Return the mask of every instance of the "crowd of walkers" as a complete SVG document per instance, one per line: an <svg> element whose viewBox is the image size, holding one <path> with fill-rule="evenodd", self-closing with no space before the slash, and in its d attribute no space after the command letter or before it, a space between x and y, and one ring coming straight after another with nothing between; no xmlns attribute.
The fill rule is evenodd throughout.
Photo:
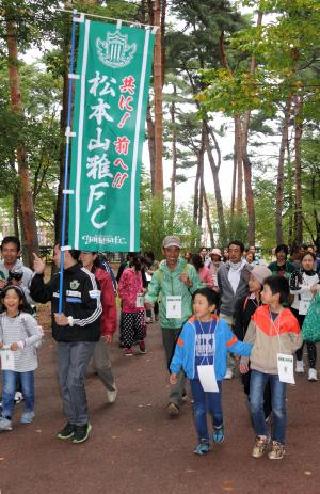
<svg viewBox="0 0 320 494"><path fill-rule="evenodd" d="M267 263L252 245L247 250L241 241L233 240L223 249L215 248L183 253L180 238L172 235L164 237L162 245L163 259L157 261L152 251L142 255L130 252L115 276L106 258L96 253L62 249L58 242L53 247L53 263L59 270L45 282L46 263L34 253L33 271L23 265L20 259L20 241L15 237L5 237L1 244L0 281L0 348L2 375L2 393L0 431L12 430L16 396L24 399L23 412L20 418L21 424L30 424L35 418L34 393L34 372L37 366L37 351L43 337L43 331L36 321L36 304L51 301L52 336L57 341L59 382L66 424L57 434L57 438L78 444L88 440L91 429L84 384L89 362L104 386L107 402L114 403L118 392L110 358L110 344L119 325L119 343L125 358L146 353L147 324L159 319L166 364L171 385L167 406L168 415L178 418L188 393L187 379L190 384L197 441L194 453L200 456L206 455L214 444L223 443L225 433L222 402L223 380L233 378L240 372L244 391L256 437L252 453L255 459L267 452L270 459L283 459L285 452L287 417L286 406L286 386L294 381L294 371L302 374L305 370L303 350L305 342L307 353L308 381L317 382L317 350L315 341L303 341L301 329L312 302L320 297L320 260L313 245L277 245L273 253L275 260ZM121 315L117 324L117 296ZM59 273L63 259L63 278ZM211 428L207 423L208 413L211 421Z"/></svg>

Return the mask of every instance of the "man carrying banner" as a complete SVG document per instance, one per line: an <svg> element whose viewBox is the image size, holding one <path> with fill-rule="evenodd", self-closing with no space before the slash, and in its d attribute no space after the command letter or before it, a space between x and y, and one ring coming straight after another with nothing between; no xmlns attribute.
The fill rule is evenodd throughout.
<svg viewBox="0 0 320 494"><path fill-rule="evenodd" d="M92 427L89 421L84 383L87 366L94 352L95 345L100 335L100 316L101 312L100 295L94 275L83 268L78 262L80 251L66 250L64 254L63 292L62 296L63 306L63 312L58 314L59 294L59 274L54 275L47 285L44 281L45 262L34 254L34 268L35 274L32 280L30 291L31 295L36 302L45 303L51 300L52 324L52 336L58 343L58 367L60 388L63 401L63 409L68 423L56 436L63 441L69 439L75 444L82 443L88 439ZM53 254L53 260L56 266L60 267L61 252L60 244L55 244Z"/></svg>

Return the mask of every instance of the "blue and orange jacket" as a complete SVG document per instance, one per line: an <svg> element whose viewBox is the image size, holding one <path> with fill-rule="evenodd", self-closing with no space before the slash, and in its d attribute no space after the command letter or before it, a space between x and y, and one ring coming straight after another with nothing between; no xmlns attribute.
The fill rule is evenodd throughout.
<svg viewBox="0 0 320 494"><path fill-rule="evenodd" d="M247 343L241 342L232 332L226 322L213 314L211 319L215 322L212 326L212 331L214 335L215 348L214 355L214 371L216 380L219 381L225 377L226 370L227 351L241 355L250 356L252 345ZM176 345L175 352L170 367L171 372L177 373L182 369L185 371L188 378L193 380L195 373L195 342L196 330L194 322L196 318L193 316L184 324Z"/></svg>

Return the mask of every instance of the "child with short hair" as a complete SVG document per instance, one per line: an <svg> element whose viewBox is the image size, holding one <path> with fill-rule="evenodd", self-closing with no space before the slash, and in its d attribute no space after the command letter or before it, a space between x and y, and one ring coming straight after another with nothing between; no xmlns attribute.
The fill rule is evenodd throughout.
<svg viewBox="0 0 320 494"><path fill-rule="evenodd" d="M34 417L34 371L37 367L37 358L35 350L35 345L42 339L43 334L34 317L24 311L24 294L18 286L8 285L2 291L1 297L4 308L4 313L0 315L0 348L1 354L5 348L14 353L7 357L12 357L10 365L5 366L2 361L2 415L0 418L0 431L7 431L12 430L12 419L15 403L14 399L15 395L17 374L19 376L24 400L24 411L19 422L23 424L30 424Z"/></svg>
<svg viewBox="0 0 320 494"><path fill-rule="evenodd" d="M213 443L220 443L224 441L224 426L221 400L222 384L226 371L226 360L228 351L241 355L250 355L252 345L238 341L237 337L233 334L226 322L212 314L219 302L219 294L206 287L197 290L192 294L194 316L190 318L188 322L184 324L177 343L170 367L171 372L170 381L172 385L176 384L178 374L181 369L185 371L190 382L193 400L193 410L195 426L198 438L198 443L193 452L200 456L207 454L210 448L210 441L207 423L207 412L211 415L213 430L211 436Z"/></svg>
<svg viewBox="0 0 320 494"><path fill-rule="evenodd" d="M250 400L251 412L256 438L252 454L254 458L261 458L269 448L270 436L263 409L263 395L266 384L270 381L272 405L272 419L271 448L268 454L270 460L283 459L285 452L285 440L287 420L286 405L286 390L287 384L283 380L280 364L280 354L292 355L302 345L302 338L299 323L290 310L282 305L288 303L289 293L289 282L284 276L274 275L265 279L261 295L263 305L257 308L246 333L244 340L253 344L252 352L250 357L251 367ZM249 359L241 356L240 367L240 372L247 372ZM290 374L293 375L293 362L291 362ZM286 363L287 369L290 363Z"/></svg>

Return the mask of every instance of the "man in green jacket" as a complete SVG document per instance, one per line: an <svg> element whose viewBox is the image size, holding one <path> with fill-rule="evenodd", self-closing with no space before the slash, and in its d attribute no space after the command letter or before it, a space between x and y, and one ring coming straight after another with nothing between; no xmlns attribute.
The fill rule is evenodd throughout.
<svg viewBox="0 0 320 494"><path fill-rule="evenodd" d="M175 236L166 236L163 241L162 248L165 259L161 261L159 269L154 273L149 284L145 300L146 308L150 308L158 299L160 303L159 308L160 324L162 332L162 339L165 352L167 366L169 370L177 338L181 330L182 326L192 314L192 293L202 286L194 267L188 264L185 260L180 257L180 250L181 246L180 239ZM185 384L185 376L183 372L180 372L176 385L172 386L168 406L168 412L171 416L175 416L179 415L179 409L182 399L182 394Z"/></svg>

